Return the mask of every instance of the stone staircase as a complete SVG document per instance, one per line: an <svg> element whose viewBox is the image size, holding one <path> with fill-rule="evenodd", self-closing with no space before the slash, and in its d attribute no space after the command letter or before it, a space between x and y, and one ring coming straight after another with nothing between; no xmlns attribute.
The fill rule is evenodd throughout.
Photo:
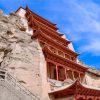
<svg viewBox="0 0 100 100"><path fill-rule="evenodd" d="M23 100L23 99L26 100L40 100L39 97L30 92L30 91L18 82L19 81L10 75L10 74L3 70L0 70L0 85L6 84L7 87L11 88L16 92L14 93L18 96L20 96L24 98L22 99L15 99L18 100ZM13 99L8 99L11 100L15 100ZM23 96L21 96L21 95L22 95ZM1 100L1 99L0 98L0 100ZM3 100L3 99L2 98L2 100ZM5 100L5 99L4 98L4 100Z"/></svg>

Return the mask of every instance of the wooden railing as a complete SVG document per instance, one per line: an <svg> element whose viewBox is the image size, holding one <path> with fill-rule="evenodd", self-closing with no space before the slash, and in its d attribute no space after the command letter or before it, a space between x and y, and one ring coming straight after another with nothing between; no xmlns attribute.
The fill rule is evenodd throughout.
<svg viewBox="0 0 100 100"><path fill-rule="evenodd" d="M40 98L34 94L30 92L27 88L20 84L17 79L11 76L10 74L3 70L0 70L0 80L2 80L6 82L12 86L17 90L18 90L27 97L24 97L28 100L40 100Z"/></svg>

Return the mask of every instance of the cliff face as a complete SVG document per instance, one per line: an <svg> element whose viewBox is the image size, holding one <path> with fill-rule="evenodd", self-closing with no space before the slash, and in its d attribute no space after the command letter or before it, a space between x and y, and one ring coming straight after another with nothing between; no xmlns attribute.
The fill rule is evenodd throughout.
<svg viewBox="0 0 100 100"><path fill-rule="evenodd" d="M0 69L6 70L8 72L19 81L19 83L26 87L29 90L38 97L41 97L41 100L48 100L48 94L47 90L49 89L44 90L46 89L44 87L49 84L47 84L46 71L46 64L44 56L42 52L42 50L37 39L31 39L31 37L33 33L32 29L28 26L28 23L25 17L25 10L21 9L18 13L12 13L9 15L4 15L0 10Z"/></svg>
<svg viewBox="0 0 100 100"><path fill-rule="evenodd" d="M14 88L15 87L10 86L8 83L1 81L0 82L0 99L3 100L29 100L25 98L25 95L20 94L18 90L17 92Z"/></svg>
<svg viewBox="0 0 100 100"><path fill-rule="evenodd" d="M34 93L38 96L40 96L41 92L41 77L39 68L40 64L40 53L42 53L42 51L40 47L39 46L38 40L32 40L31 38L31 34L25 30L28 30L28 26L27 25L25 26L23 22L22 18L14 13L10 14L9 16L5 15L1 12L0 15L0 68L4 70L4 69L8 72L13 76L17 78L21 84L28 88L30 91ZM24 21L26 21L25 19Z"/></svg>

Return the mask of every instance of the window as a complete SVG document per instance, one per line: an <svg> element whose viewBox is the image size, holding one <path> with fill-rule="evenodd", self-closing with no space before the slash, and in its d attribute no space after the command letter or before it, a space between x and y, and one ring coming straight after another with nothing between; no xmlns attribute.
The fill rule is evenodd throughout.
<svg viewBox="0 0 100 100"><path fill-rule="evenodd" d="M58 51L58 55L62 56L63 57L64 57L64 53L60 51Z"/></svg>
<svg viewBox="0 0 100 100"><path fill-rule="evenodd" d="M50 50L54 53L57 53L57 50L55 48L51 47L50 46Z"/></svg>
<svg viewBox="0 0 100 100"><path fill-rule="evenodd" d="M75 71L74 74L75 79L79 78L79 76L78 72Z"/></svg>
<svg viewBox="0 0 100 100"><path fill-rule="evenodd" d="M57 77L56 70L56 66L55 65L51 63L47 63L47 76L51 79L55 79L56 81Z"/></svg>
<svg viewBox="0 0 100 100"><path fill-rule="evenodd" d="M74 80L72 71L71 70L67 70L68 76L69 79Z"/></svg>
<svg viewBox="0 0 100 100"><path fill-rule="evenodd" d="M66 79L65 74L65 69L63 67L59 66L57 67L59 67L58 70L58 76L60 81L64 81Z"/></svg>
<svg viewBox="0 0 100 100"><path fill-rule="evenodd" d="M65 54L65 58L70 59L70 56L67 54Z"/></svg>
<svg viewBox="0 0 100 100"><path fill-rule="evenodd" d="M71 57L71 60L75 62L76 62L76 58L75 57Z"/></svg>

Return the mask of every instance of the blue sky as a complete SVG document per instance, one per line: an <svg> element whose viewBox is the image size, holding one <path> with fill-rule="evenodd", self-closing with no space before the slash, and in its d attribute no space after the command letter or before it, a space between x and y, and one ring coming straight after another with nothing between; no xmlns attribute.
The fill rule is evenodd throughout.
<svg viewBox="0 0 100 100"><path fill-rule="evenodd" d="M66 34L67 38L74 42L73 43L75 50L81 54L79 57L80 61L81 60L90 66L96 67L96 68L100 69L100 31L100 1L98 0L0 0L0 10L1 8L4 12L4 13L8 14L11 12L15 11L21 6L25 7L26 5L33 11L42 16L50 21L54 23L56 23L59 28L60 32L62 32Z"/></svg>

